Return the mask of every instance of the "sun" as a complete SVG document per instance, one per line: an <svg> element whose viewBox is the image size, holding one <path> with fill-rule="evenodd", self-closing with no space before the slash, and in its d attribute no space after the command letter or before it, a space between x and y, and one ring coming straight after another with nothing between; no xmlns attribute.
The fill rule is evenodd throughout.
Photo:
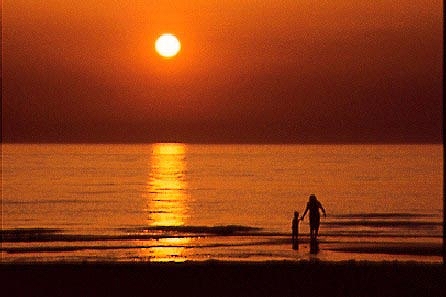
<svg viewBox="0 0 446 297"><path fill-rule="evenodd" d="M168 58L174 57L174 56L178 54L181 49L181 44L177 37L173 34L169 33L163 33L165 34L160 35L155 42L155 49L157 53L163 57Z"/></svg>

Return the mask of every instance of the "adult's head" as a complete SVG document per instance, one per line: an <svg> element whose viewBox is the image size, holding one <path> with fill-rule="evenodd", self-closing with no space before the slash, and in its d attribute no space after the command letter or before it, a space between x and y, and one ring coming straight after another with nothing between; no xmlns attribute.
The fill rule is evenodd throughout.
<svg viewBox="0 0 446 297"><path fill-rule="evenodd" d="M316 195L314 194L310 194L309 201L310 201L312 202L317 201Z"/></svg>

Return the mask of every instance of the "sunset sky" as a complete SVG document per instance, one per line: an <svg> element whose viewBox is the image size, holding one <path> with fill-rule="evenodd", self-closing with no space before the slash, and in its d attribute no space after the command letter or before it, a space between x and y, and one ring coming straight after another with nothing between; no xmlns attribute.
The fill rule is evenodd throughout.
<svg viewBox="0 0 446 297"><path fill-rule="evenodd" d="M441 0L424 1L302 0L247 1L242 0L154 1L116 1L4 0L2 4L2 128L4 142L272 142L323 142L441 142L442 108L442 76L443 54L442 43L443 9ZM154 50L154 41L164 32L174 33L180 40L182 48L178 55L170 59L161 58Z"/></svg>

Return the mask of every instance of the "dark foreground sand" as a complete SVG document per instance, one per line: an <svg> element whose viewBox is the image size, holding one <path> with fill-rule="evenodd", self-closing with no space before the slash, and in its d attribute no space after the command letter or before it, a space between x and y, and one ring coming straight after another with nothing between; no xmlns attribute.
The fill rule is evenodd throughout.
<svg viewBox="0 0 446 297"><path fill-rule="evenodd" d="M21 264L17 265L1 264L2 296L446 296L446 268L442 265L403 263L377 263L355 262L330 263L320 262L269 262L265 263L215 262L210 261L189 263L146 263L136 264L132 263L116 264L105 263L83 264Z"/></svg>

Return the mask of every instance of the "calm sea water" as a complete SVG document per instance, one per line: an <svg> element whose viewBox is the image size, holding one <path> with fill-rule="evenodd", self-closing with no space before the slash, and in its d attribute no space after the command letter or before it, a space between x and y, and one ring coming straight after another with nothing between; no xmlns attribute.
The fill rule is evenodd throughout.
<svg viewBox="0 0 446 297"><path fill-rule="evenodd" d="M334 261L350 259L380 261L394 260L428 262L441 262L442 224L442 179L443 145L200 145L178 144L124 145L24 145L2 144L2 262L77 261L200 261L209 259L239 261L298 260L316 259ZM292 250L290 241L291 221L294 211L303 212L310 193L315 193L327 211L327 217L322 219L320 230L320 252L315 255L309 254L308 219L300 224L300 247L298 251Z"/></svg>

